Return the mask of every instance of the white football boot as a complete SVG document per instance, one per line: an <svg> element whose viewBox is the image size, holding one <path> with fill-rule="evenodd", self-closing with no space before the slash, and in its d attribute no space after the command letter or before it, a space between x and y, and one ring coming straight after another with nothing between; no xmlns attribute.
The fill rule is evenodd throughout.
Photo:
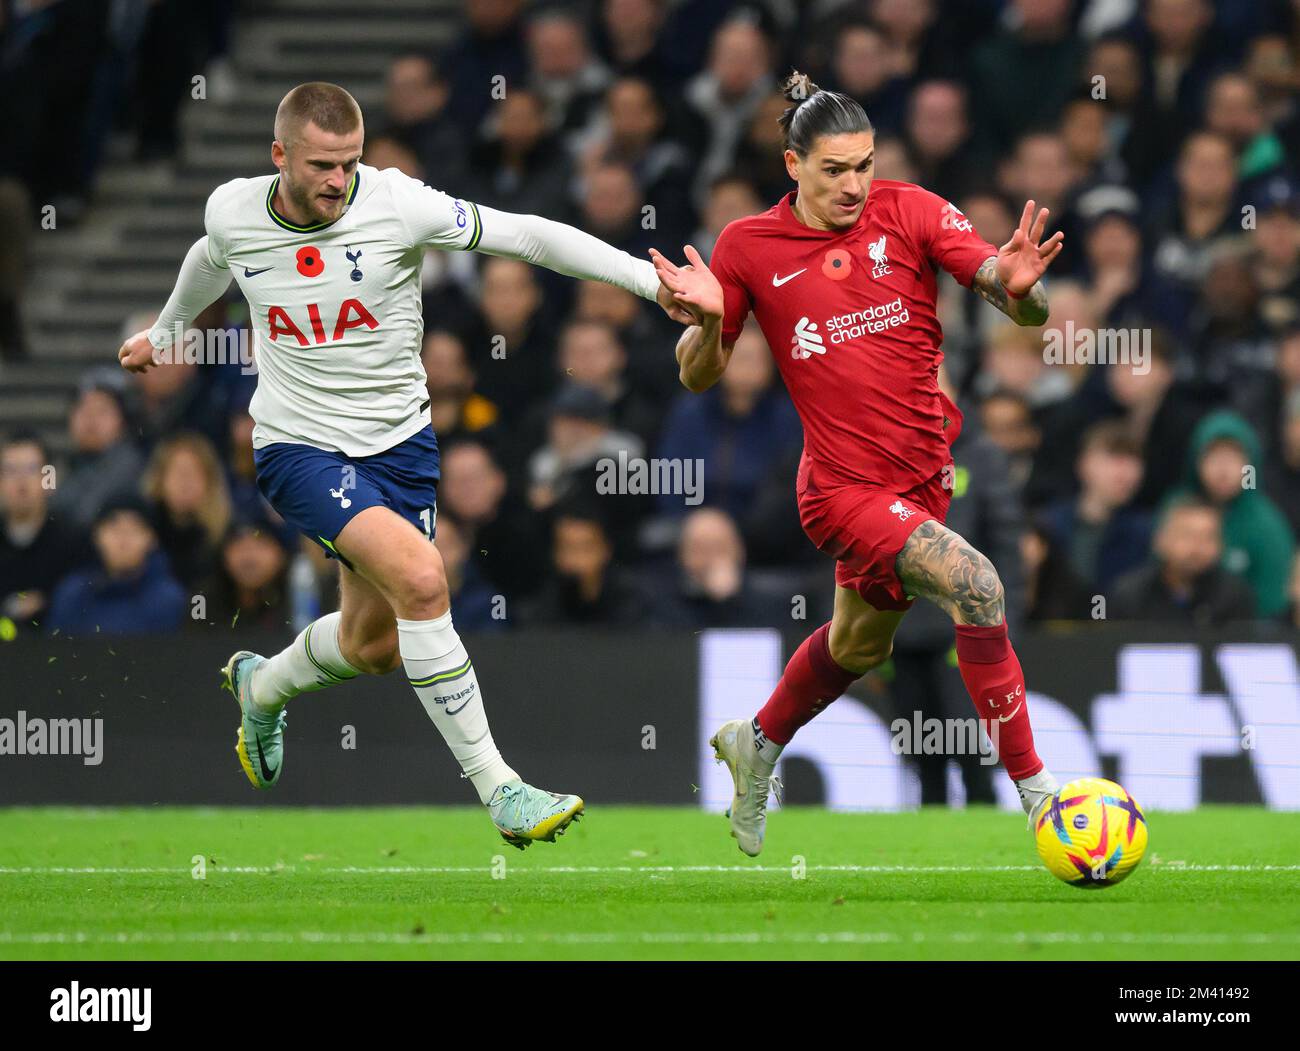
<svg viewBox="0 0 1300 1051"><path fill-rule="evenodd" d="M742 852L751 857L757 856L763 847L769 790L781 801L782 783L773 774L774 765L764 761L758 753L751 721L742 719L725 723L709 741L715 752L715 759L726 763L733 777L734 791L732 802L727 814L730 820L731 832Z"/></svg>
<svg viewBox="0 0 1300 1051"><path fill-rule="evenodd" d="M1060 787L1054 776L1044 767L1041 771L1031 777L1014 782L1023 807L1028 817L1028 827L1031 831L1035 830L1039 815L1048 806L1059 791Z"/></svg>

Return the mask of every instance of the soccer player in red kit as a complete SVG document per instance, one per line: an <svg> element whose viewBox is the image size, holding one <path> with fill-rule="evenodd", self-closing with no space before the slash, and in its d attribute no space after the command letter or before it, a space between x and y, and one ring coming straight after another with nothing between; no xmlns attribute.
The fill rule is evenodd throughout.
<svg viewBox="0 0 1300 1051"><path fill-rule="evenodd" d="M865 111L849 97L820 90L799 73L786 81L785 164L798 188L766 212L732 222L721 233L708 266L692 246L683 267L652 251L658 274L693 321L676 346L682 384L699 393L720 379L748 313L756 316L804 426L805 443L796 483L802 527L819 548L837 560L834 616L799 646L770 698L753 719L727 722L710 741L735 778L731 830L743 852L755 857L762 847L774 762L794 734L866 672L889 658L897 624L918 595L930 598L953 617L960 674L1031 819L1059 787L1035 752L1021 668L1007 636L1002 585L990 560L943 524L951 497L954 471L949 448L963 425L960 412L936 385L943 336L936 312L937 270L942 268L1022 325L1041 325L1047 317L1046 294L1039 279L1062 247L1060 232L1040 243L1048 214L1029 201L1011 241L999 249L982 239L954 205L916 185L873 177L874 133Z"/></svg>

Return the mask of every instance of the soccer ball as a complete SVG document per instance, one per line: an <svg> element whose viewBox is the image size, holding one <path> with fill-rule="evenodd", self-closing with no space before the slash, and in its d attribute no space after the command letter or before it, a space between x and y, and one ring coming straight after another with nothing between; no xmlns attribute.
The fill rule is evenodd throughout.
<svg viewBox="0 0 1300 1051"><path fill-rule="evenodd" d="M1038 819L1035 836L1038 853L1050 872L1070 885L1088 889L1102 888L1121 882L1137 867L1146 849L1148 838L1146 819L1136 801L1117 783L1099 778L1082 778L1064 785Z"/></svg>

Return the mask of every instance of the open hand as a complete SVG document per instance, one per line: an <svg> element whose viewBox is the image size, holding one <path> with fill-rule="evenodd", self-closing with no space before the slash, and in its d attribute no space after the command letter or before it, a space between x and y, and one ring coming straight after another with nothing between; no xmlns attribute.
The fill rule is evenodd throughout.
<svg viewBox="0 0 1300 1051"><path fill-rule="evenodd" d="M1019 225L1008 242L999 249L997 260L997 275L1003 287L1016 296L1023 296L1036 284L1052 261L1059 255L1063 245L1063 233L1058 231L1040 245L1039 241L1044 231L1049 211L1043 207L1034 218L1035 201L1029 200L1025 205Z"/></svg>

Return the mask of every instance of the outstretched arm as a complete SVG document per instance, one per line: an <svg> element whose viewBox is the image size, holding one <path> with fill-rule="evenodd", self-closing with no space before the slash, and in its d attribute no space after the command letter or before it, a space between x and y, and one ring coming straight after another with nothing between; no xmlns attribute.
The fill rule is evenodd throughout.
<svg viewBox="0 0 1300 1051"><path fill-rule="evenodd" d="M676 349L680 382L692 393L701 393L715 384L727 367L734 344L724 344L722 330L724 300L721 285L693 246L688 245L684 250L690 264L680 268L654 249L650 250L657 278L671 294L675 310L688 312L690 326L679 340Z"/></svg>
<svg viewBox="0 0 1300 1051"><path fill-rule="evenodd" d="M179 333L203 310L223 294L231 280L230 270L213 262L209 249L209 238L205 235L192 245L183 262L174 289L161 314L152 328L130 336L119 349L118 358L122 367L132 372L142 372L157 363L154 358L155 351L165 349L177 341Z"/></svg>
<svg viewBox="0 0 1300 1051"><path fill-rule="evenodd" d="M474 249L488 254L517 259L584 280L596 280L623 288L649 300L657 301L673 319L687 324L690 315L673 304L670 292L662 286L653 266L648 260L638 259L577 228L539 216L506 212L475 205L482 224L482 233Z"/></svg>
<svg viewBox="0 0 1300 1051"><path fill-rule="evenodd" d="M1063 244L1063 233L1057 232L1040 245L1049 210L1043 207L1034 218L1035 201L1026 202L1019 225L1009 241L1003 245L996 256L990 256L980 267L971 283L971 288L1021 326L1036 326L1044 323L1049 315L1046 291L1039 278L1060 252Z"/></svg>

